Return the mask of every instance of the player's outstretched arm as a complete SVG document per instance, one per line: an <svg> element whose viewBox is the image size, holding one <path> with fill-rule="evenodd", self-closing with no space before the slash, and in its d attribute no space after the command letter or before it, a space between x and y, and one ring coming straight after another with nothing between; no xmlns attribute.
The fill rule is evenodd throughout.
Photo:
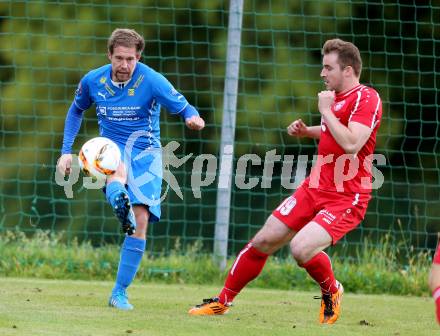
<svg viewBox="0 0 440 336"><path fill-rule="evenodd" d="M61 151L62 153L61 157L57 160L57 169L63 176L70 173L72 162L72 157L71 152L73 143L76 136L80 128L82 120L83 111L76 106L73 102L70 107L66 116L65 123L64 132L63 143Z"/></svg>
<svg viewBox="0 0 440 336"><path fill-rule="evenodd" d="M187 127L192 130L202 130L205 126L205 121L200 117L199 113L193 105L187 104L185 108L179 112L184 120Z"/></svg>
<svg viewBox="0 0 440 336"><path fill-rule="evenodd" d="M77 107L75 103L73 102L70 107L67 113L65 121L64 130L63 142L61 152L63 154L71 154L72 146L81 126L83 115L83 110Z"/></svg>
<svg viewBox="0 0 440 336"><path fill-rule="evenodd" d="M303 137L308 137L318 139L320 138L320 126L309 126L309 127L301 120L303 119L298 119L293 122L287 127L287 132L290 136Z"/></svg>

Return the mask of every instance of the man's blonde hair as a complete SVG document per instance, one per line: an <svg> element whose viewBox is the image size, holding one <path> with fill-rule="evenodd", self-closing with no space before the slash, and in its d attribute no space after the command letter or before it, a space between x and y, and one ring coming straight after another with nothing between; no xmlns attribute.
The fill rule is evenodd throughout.
<svg viewBox="0 0 440 336"><path fill-rule="evenodd" d="M355 76L359 78L362 70L362 61L359 50L353 43L344 41L340 39L332 39L326 41L323 46L322 51L322 55L326 55L334 52L338 54L338 62L342 70L343 69L348 66L352 66Z"/></svg>
<svg viewBox="0 0 440 336"><path fill-rule="evenodd" d="M130 29L120 28L116 28L112 33L108 40L107 46L110 54L113 54L114 48L118 46L122 46L127 48L131 48L135 47L138 55L140 55L143 51L145 46L145 42L143 37L134 30Z"/></svg>

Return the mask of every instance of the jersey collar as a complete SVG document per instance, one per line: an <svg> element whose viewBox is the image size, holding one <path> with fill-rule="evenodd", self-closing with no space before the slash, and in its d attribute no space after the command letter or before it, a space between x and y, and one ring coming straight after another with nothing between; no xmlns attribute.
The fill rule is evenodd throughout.
<svg viewBox="0 0 440 336"><path fill-rule="evenodd" d="M356 91L357 91L363 87L365 85L359 84L358 85L347 91L340 93L336 94L336 99L342 99L346 97Z"/></svg>
<svg viewBox="0 0 440 336"><path fill-rule="evenodd" d="M136 64L135 68L131 77L131 78L124 82L116 82L112 80L112 69L110 64L110 68L109 77L110 81L114 87L121 89L124 89L136 74L138 69L138 64Z"/></svg>
<svg viewBox="0 0 440 336"><path fill-rule="evenodd" d="M124 82L116 82L111 79L111 83L116 87L122 89L124 89L128 84L131 80L133 78L130 78L130 79Z"/></svg>

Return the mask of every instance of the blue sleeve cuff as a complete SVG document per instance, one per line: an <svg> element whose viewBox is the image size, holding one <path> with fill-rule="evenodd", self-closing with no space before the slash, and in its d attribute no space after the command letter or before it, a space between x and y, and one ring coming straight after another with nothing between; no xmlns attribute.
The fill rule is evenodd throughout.
<svg viewBox="0 0 440 336"><path fill-rule="evenodd" d="M61 152L63 154L70 154L72 150L72 146L81 126L82 119L83 115L83 110L79 109L73 102L68 111L65 121L63 144Z"/></svg>
<svg viewBox="0 0 440 336"><path fill-rule="evenodd" d="M199 116L199 114L195 107L189 104L180 112L180 113L184 120L186 120L194 116Z"/></svg>

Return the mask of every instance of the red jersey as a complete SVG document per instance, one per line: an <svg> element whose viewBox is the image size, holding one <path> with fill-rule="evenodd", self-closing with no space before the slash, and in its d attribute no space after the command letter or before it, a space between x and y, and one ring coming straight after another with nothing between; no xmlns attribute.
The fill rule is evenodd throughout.
<svg viewBox="0 0 440 336"><path fill-rule="evenodd" d="M350 155L346 154L343 148L336 142L326 124L324 118L321 119L321 128L320 139L318 147L318 158L313 168L309 178L310 187L316 187L322 190L331 191L336 191L350 193L370 193L372 180L372 163L371 159L374 152L376 141L376 134L379 127L382 114L382 107L381 100L377 92L371 88L363 85L359 85L348 91L336 95L334 104L331 106L331 110L344 126L348 126L349 122L357 122L367 126L372 129L372 133L365 144L356 155Z"/></svg>

